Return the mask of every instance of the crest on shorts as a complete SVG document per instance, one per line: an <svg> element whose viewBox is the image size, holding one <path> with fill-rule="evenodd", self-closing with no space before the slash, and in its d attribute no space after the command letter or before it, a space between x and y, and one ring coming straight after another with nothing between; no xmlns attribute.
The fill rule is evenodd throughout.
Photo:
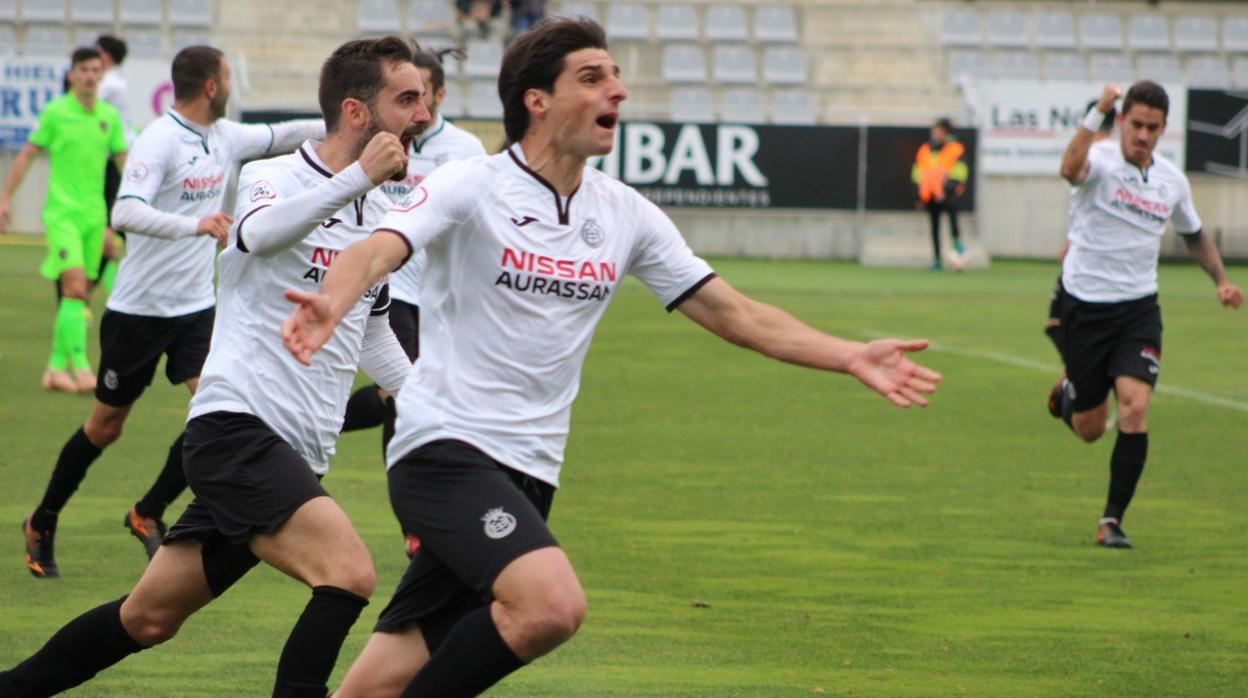
<svg viewBox="0 0 1248 698"><path fill-rule="evenodd" d="M514 516L504 511L501 507L488 510L481 518L484 524L484 534L491 539L500 539L506 537L515 530L517 522Z"/></svg>
<svg viewBox="0 0 1248 698"><path fill-rule="evenodd" d="M118 376L115 370L111 369L107 369L104 375L103 381L106 388L110 390L117 390L119 383Z"/></svg>
<svg viewBox="0 0 1248 698"><path fill-rule="evenodd" d="M592 248L600 248L605 240L605 232L594 218L590 218L585 221L580 230L580 234L584 242Z"/></svg>

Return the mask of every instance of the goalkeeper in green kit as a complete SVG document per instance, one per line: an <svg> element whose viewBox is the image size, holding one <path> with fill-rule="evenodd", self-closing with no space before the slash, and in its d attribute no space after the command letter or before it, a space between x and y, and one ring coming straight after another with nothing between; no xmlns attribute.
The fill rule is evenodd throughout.
<svg viewBox="0 0 1248 698"><path fill-rule="evenodd" d="M11 195L20 185L35 155L45 151L49 157L50 171L42 218L46 232L47 255L40 269L43 276L57 284L58 306L54 327L53 348L43 380L44 389L72 392L91 392L97 382L87 357L86 301L90 284L98 277L107 221L104 193L105 163L114 156L122 167L127 147L118 111L95 96L104 70L101 56L96 48L79 48L72 53L68 93L48 103L39 118L38 125L16 158L0 196L0 233L8 229Z"/></svg>

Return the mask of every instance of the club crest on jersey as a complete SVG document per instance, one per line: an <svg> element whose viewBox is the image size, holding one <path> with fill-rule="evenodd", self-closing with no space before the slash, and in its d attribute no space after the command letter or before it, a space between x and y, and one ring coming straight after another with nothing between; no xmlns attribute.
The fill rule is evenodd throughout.
<svg viewBox="0 0 1248 698"><path fill-rule="evenodd" d="M274 187L266 181L260 180L253 185L250 195L250 201L255 202L261 200L276 198L276 193Z"/></svg>
<svg viewBox="0 0 1248 698"><path fill-rule="evenodd" d="M589 218L583 224L580 231L580 235L583 241L592 248L597 248L601 247L605 240L605 232L595 219Z"/></svg>
<svg viewBox="0 0 1248 698"><path fill-rule="evenodd" d="M488 510L481 518L484 524L484 534L491 539L500 539L506 537L514 531L517 525L516 517L502 510L502 506Z"/></svg>
<svg viewBox="0 0 1248 698"><path fill-rule="evenodd" d="M136 183L143 181L149 175L149 169L145 163L141 162L134 162L127 168L126 179L131 182Z"/></svg>

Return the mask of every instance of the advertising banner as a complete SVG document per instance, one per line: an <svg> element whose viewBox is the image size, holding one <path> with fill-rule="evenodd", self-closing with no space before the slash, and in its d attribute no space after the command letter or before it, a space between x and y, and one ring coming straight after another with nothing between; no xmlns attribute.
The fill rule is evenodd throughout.
<svg viewBox="0 0 1248 698"><path fill-rule="evenodd" d="M1012 80L984 80L971 83L967 96L976 124L981 128L980 165L984 174L1057 176L1062 154L1085 114L1088 102L1099 97L1104 83L1068 81ZM1169 126L1159 142L1157 151L1180 167L1184 167L1186 142L1184 128L1187 123L1187 90L1179 85L1164 84L1170 100L1168 120Z"/></svg>
<svg viewBox="0 0 1248 698"><path fill-rule="evenodd" d="M1234 92L1215 90L1190 90L1188 99L1187 148L1187 171L1216 174L1248 180L1248 92L1242 91Z"/></svg>

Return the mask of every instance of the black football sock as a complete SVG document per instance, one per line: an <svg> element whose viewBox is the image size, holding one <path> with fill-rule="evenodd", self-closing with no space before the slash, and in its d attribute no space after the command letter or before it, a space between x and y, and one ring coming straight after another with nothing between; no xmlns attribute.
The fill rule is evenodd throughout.
<svg viewBox="0 0 1248 698"><path fill-rule="evenodd" d="M327 684L346 636L369 601L351 592L331 586L317 586L312 591L312 596L288 638L279 661L273 696L287 698L324 698L328 692Z"/></svg>
<svg viewBox="0 0 1248 698"><path fill-rule="evenodd" d="M136 512L143 517L161 520L168 505L184 491L187 485L182 461L183 441L182 433L170 447L167 459L162 470L148 492L135 505Z"/></svg>
<svg viewBox="0 0 1248 698"><path fill-rule="evenodd" d="M378 385L368 385L357 390L351 395L348 401L341 432L346 432L376 427L384 423L385 407L379 393Z"/></svg>
<svg viewBox="0 0 1248 698"><path fill-rule="evenodd" d="M490 606L486 605L467 614L455 625L437 650L403 691L400 698L434 697L457 698L461 696L476 696L525 664L503 640L492 620Z"/></svg>
<svg viewBox="0 0 1248 698"><path fill-rule="evenodd" d="M39 651L8 671L0 673L0 695L29 698L53 695L88 681L99 672L144 649L128 635L120 620L120 608L125 596L92 609L72 620L51 637Z"/></svg>
<svg viewBox="0 0 1248 698"><path fill-rule="evenodd" d="M1136 433L1127 433L1119 432L1111 458L1111 476L1106 507L1105 506L1103 517L1116 519L1120 524L1131 501L1145 465L1148 447L1148 432Z"/></svg>
<svg viewBox="0 0 1248 698"><path fill-rule="evenodd" d="M50 530L55 528L56 517L83 480L89 467L103 451L88 439L83 429L79 428L68 440L61 451L43 498L32 518L31 526L37 530Z"/></svg>

